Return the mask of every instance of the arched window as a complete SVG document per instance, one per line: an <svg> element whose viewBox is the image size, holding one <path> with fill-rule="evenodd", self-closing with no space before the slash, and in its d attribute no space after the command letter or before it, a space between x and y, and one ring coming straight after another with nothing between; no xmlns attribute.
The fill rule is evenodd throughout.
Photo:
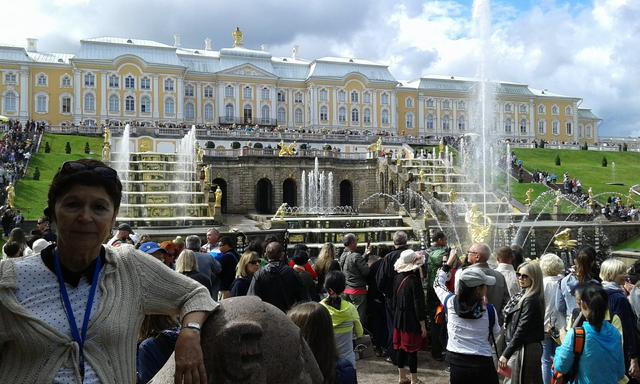
<svg viewBox="0 0 640 384"><path fill-rule="evenodd" d="M141 79L140 88L143 90L150 90L151 88L151 82L149 77L146 76Z"/></svg>
<svg viewBox="0 0 640 384"><path fill-rule="evenodd" d="M363 102L366 104L370 104L371 102L371 93L367 91L363 93Z"/></svg>
<svg viewBox="0 0 640 384"><path fill-rule="evenodd" d="M434 118L432 114L428 114L427 119L427 129L434 129Z"/></svg>
<svg viewBox="0 0 640 384"><path fill-rule="evenodd" d="M61 95L60 100L60 107L61 105L60 112L63 114L70 114L71 112L71 100L72 102L71 96L67 95Z"/></svg>
<svg viewBox="0 0 640 384"><path fill-rule="evenodd" d="M556 120L555 119L552 123L552 134L555 135L559 135L559 122Z"/></svg>
<svg viewBox="0 0 640 384"><path fill-rule="evenodd" d="M586 136L588 137L592 137L592 127L591 125L587 125L586 128Z"/></svg>
<svg viewBox="0 0 640 384"><path fill-rule="evenodd" d="M540 114L544 114L546 113L545 106L541 104L541 105L538 106L538 113Z"/></svg>
<svg viewBox="0 0 640 384"><path fill-rule="evenodd" d="M185 112L184 116L186 120L194 120L195 118L195 108L193 103L189 102L188 101L185 105Z"/></svg>
<svg viewBox="0 0 640 384"><path fill-rule="evenodd" d="M406 102L406 107L409 108L413 108L413 98L410 97L406 99L405 104Z"/></svg>
<svg viewBox="0 0 640 384"><path fill-rule="evenodd" d="M119 77L115 74L113 74L109 76L109 88L119 88Z"/></svg>
<svg viewBox="0 0 640 384"><path fill-rule="evenodd" d="M566 134L569 135L573 135L572 124L571 122L566 122Z"/></svg>
<svg viewBox="0 0 640 384"><path fill-rule="evenodd" d="M47 86L48 80L46 75L44 74L39 74L37 77L37 86Z"/></svg>
<svg viewBox="0 0 640 384"><path fill-rule="evenodd" d="M250 104L245 104L243 108L243 112L244 122L246 124L253 124L253 114L252 105Z"/></svg>
<svg viewBox="0 0 640 384"><path fill-rule="evenodd" d="M165 99L164 108L164 114L167 116L173 116L175 113L175 102L173 98L169 97Z"/></svg>
<svg viewBox="0 0 640 384"><path fill-rule="evenodd" d="M509 103L508 103L504 105L504 111L507 112L511 112L512 110L512 105Z"/></svg>
<svg viewBox="0 0 640 384"><path fill-rule="evenodd" d="M109 98L109 112L114 113L118 113L119 111L119 99L118 95L114 94L111 94Z"/></svg>
<svg viewBox="0 0 640 384"><path fill-rule="evenodd" d="M285 109L281 107L281 108L278 109L277 114L277 123L282 123L282 124L286 123L286 113Z"/></svg>
<svg viewBox="0 0 640 384"><path fill-rule="evenodd" d="M338 119L339 123L345 123L346 121L346 108L342 107L340 107L338 111Z"/></svg>
<svg viewBox="0 0 640 384"><path fill-rule="evenodd" d="M297 108L294 113L294 123L297 124L303 124L303 113L302 109L298 108Z"/></svg>
<svg viewBox="0 0 640 384"><path fill-rule="evenodd" d="M371 111L369 108L365 108L363 114L363 122L366 124L371 124Z"/></svg>
<svg viewBox="0 0 640 384"><path fill-rule="evenodd" d="M234 119L234 106L231 104L227 104L225 107L225 116L227 120L231 120Z"/></svg>
<svg viewBox="0 0 640 384"><path fill-rule="evenodd" d="M86 73L84 76L84 83L85 87L95 87L95 75L94 75L91 73Z"/></svg>
<svg viewBox="0 0 640 384"><path fill-rule="evenodd" d="M173 92L174 90L174 80L170 78L168 78L164 80L164 90L167 92Z"/></svg>
<svg viewBox="0 0 640 384"><path fill-rule="evenodd" d="M319 97L320 101L324 102L328 101L328 91L325 89L321 89L319 93Z"/></svg>
<svg viewBox="0 0 640 384"><path fill-rule="evenodd" d="M578 137L582 137L583 135L583 127L584 126L580 125L578 127Z"/></svg>
<svg viewBox="0 0 640 384"><path fill-rule="evenodd" d="M95 112L95 96L91 93L87 93L84 97L84 111L87 112Z"/></svg>
<svg viewBox="0 0 640 384"><path fill-rule="evenodd" d="M320 121L323 122L327 122L328 120L328 108L325 106L321 106L320 109Z"/></svg>
<svg viewBox="0 0 640 384"><path fill-rule="evenodd" d="M527 133L527 120L523 118L520 122L520 133L525 134Z"/></svg>
<svg viewBox="0 0 640 384"><path fill-rule="evenodd" d="M387 93L383 93L381 96L381 104L384 105L388 105L389 103L389 95Z"/></svg>
<svg viewBox="0 0 640 384"><path fill-rule="evenodd" d="M298 103L299 104L303 102L303 96L302 92L296 92L294 96L294 103Z"/></svg>
<svg viewBox="0 0 640 384"><path fill-rule="evenodd" d="M406 113L405 116L406 129L412 129L414 125L413 123L414 121L414 117L413 113Z"/></svg>
<svg viewBox="0 0 640 384"><path fill-rule="evenodd" d="M341 102L345 102L346 94L344 90L340 90L338 93L338 101Z"/></svg>
<svg viewBox="0 0 640 384"><path fill-rule="evenodd" d="M126 112L130 113L135 112L135 100L133 96L127 96L125 99L125 112Z"/></svg>
<svg viewBox="0 0 640 384"><path fill-rule="evenodd" d="M252 88L248 86L245 86L243 90L243 98L246 99L251 99L252 97Z"/></svg>
<svg viewBox="0 0 640 384"><path fill-rule="evenodd" d="M569 106L568 105L565 109L565 114L568 115L572 115L573 113L573 111L571 107Z"/></svg>
<svg viewBox="0 0 640 384"><path fill-rule="evenodd" d="M434 106L434 100L432 99L427 99L426 104L428 108L433 108Z"/></svg>
<svg viewBox="0 0 640 384"><path fill-rule="evenodd" d="M212 121L213 119L214 114L213 105L208 103L204 105L204 120L207 121Z"/></svg>
<svg viewBox="0 0 640 384"><path fill-rule="evenodd" d="M350 95L351 103L358 103L359 101L359 96L358 92L354 90L355 91L352 91Z"/></svg>
<svg viewBox="0 0 640 384"><path fill-rule="evenodd" d="M36 112L39 113L47 113L48 111L48 99L47 95L43 94L40 94L36 96Z"/></svg>
<svg viewBox="0 0 640 384"><path fill-rule="evenodd" d="M185 87L184 96L187 97L193 97L194 95L194 86L191 84L187 84Z"/></svg>
<svg viewBox="0 0 640 384"><path fill-rule="evenodd" d="M505 121L505 132L507 133L511 133L512 131L512 122L511 118L506 118Z"/></svg>
<svg viewBox="0 0 640 384"><path fill-rule="evenodd" d="M541 134L545 134L546 130L546 122L543 120L539 120L538 123L538 133Z"/></svg>
<svg viewBox="0 0 640 384"><path fill-rule="evenodd" d="M227 85L225 89L225 97L233 98L234 96L234 87L231 85Z"/></svg>
<svg viewBox="0 0 640 384"><path fill-rule="evenodd" d="M465 108L466 106L464 101L462 100L461 99L458 103L457 109L460 110L465 110Z"/></svg>
<svg viewBox="0 0 640 384"><path fill-rule="evenodd" d="M268 100L270 96L270 92L268 88L264 87L263 87L261 91L261 99L264 100Z"/></svg>
<svg viewBox="0 0 640 384"><path fill-rule="evenodd" d="M464 131L466 127L465 124L465 117L461 115L461 116L458 117L458 130L460 131Z"/></svg>
<svg viewBox="0 0 640 384"><path fill-rule="evenodd" d="M359 112L357 108L353 108L351 112L351 122L354 123L359 123Z"/></svg>
<svg viewBox="0 0 640 384"><path fill-rule="evenodd" d="M261 117L263 121L263 124L267 124L269 123L270 115L270 110L269 106L265 105L263 105L261 109Z"/></svg>
<svg viewBox="0 0 640 384"><path fill-rule="evenodd" d="M286 100L285 92L281 90L280 89L277 93L277 101L280 102L285 102Z"/></svg>
<svg viewBox="0 0 640 384"><path fill-rule="evenodd" d="M213 87L212 87L208 85L204 87L204 97L207 98L212 98L213 96Z"/></svg>
<svg viewBox="0 0 640 384"><path fill-rule="evenodd" d="M381 113L381 118L383 126L384 125L388 125L389 123L389 113L387 109L383 109Z"/></svg>
<svg viewBox="0 0 640 384"><path fill-rule="evenodd" d="M125 89L135 89L135 80L133 76L129 75L125 77Z"/></svg>
<svg viewBox="0 0 640 384"><path fill-rule="evenodd" d="M519 108L519 112L522 113L527 113L528 107L527 109L527 105L523 104L520 104Z"/></svg>
<svg viewBox="0 0 640 384"><path fill-rule="evenodd" d="M447 115L446 114L443 118L442 123L442 130L444 131L448 131L450 128L449 116Z"/></svg>
<svg viewBox="0 0 640 384"><path fill-rule="evenodd" d="M442 107L444 110L448 110L450 105L449 100L443 100L442 103Z"/></svg>
<svg viewBox="0 0 640 384"><path fill-rule="evenodd" d="M151 113L151 101L149 96L145 95L146 96L142 96L140 100L140 112L143 113Z"/></svg>
<svg viewBox="0 0 640 384"><path fill-rule="evenodd" d="M554 115L558 115L559 113L559 109L557 105L553 105L552 108L552 114Z"/></svg>
<svg viewBox="0 0 640 384"><path fill-rule="evenodd" d="M68 88L66 87L71 87L71 77L67 75L64 75L61 80L61 87Z"/></svg>
<svg viewBox="0 0 640 384"><path fill-rule="evenodd" d="M16 84L17 80L17 77L15 73L13 72L7 72L5 75L5 83L10 84Z"/></svg>

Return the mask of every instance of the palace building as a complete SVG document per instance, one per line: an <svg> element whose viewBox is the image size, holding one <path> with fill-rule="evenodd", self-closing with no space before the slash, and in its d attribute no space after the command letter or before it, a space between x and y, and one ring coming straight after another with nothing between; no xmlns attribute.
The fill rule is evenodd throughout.
<svg viewBox="0 0 640 384"><path fill-rule="evenodd" d="M338 130L386 131L394 134L416 136L454 136L477 130L473 125L478 111L473 111L475 96L479 84L475 79L435 76L424 77L412 82L401 82L394 78L387 66L360 59L331 57L308 60L297 57L295 47L291 57L274 57L263 47L258 50L244 48L242 32L238 28L233 34L233 47L213 51L210 38L205 40L204 50L183 48L177 35L173 46L153 41L107 37L80 40L80 50L75 55L38 52L36 39L27 39L27 47L0 46L0 114L14 119L43 121L52 125L74 124L97 125L112 122L138 121L145 124L170 123L200 124L214 126L237 125ZM495 89L492 127L487 128L495 135L516 140L543 139L552 142L597 142L599 118L588 109L579 108L581 98L554 94L545 90L534 89L525 84L501 82L491 84Z"/></svg>

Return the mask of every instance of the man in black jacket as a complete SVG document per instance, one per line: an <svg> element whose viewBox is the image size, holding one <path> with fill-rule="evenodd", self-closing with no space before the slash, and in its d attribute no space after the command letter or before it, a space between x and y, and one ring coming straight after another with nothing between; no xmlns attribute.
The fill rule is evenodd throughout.
<svg viewBox="0 0 640 384"><path fill-rule="evenodd" d="M309 301L308 295L301 281L296 272L283 261L284 252L281 244L277 242L270 242L265 249L265 256L269 262L265 267L260 270L254 275L250 286L247 295L254 295L286 312L296 303Z"/></svg>
<svg viewBox="0 0 640 384"><path fill-rule="evenodd" d="M396 362L393 346L393 317L394 313L393 308L393 282L397 273L394 268L394 264L398 259L403 251L407 249L408 235L403 231L398 231L394 233L393 239L395 249L385 256L376 274L376 284L379 291L384 295L387 323L388 334L387 351L392 362L395 364Z"/></svg>

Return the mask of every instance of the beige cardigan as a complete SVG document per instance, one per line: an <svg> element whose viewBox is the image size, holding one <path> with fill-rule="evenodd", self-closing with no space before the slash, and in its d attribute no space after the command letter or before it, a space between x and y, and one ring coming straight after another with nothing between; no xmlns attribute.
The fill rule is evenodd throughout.
<svg viewBox="0 0 640 384"><path fill-rule="evenodd" d="M219 305L212 300L206 288L193 280L171 270L155 259L126 244L118 248L106 247L105 262L99 284L102 294L101 301L90 322L84 347L85 359L92 367L102 383L136 383L136 342L144 316L148 314L166 314L183 316L194 311L212 311ZM71 337L61 334L43 322L35 318L17 302L14 292L16 288L17 278L14 264L18 259L7 259L0 262L0 383L51 383L61 365L73 367L73 362L78 360L78 351Z"/></svg>

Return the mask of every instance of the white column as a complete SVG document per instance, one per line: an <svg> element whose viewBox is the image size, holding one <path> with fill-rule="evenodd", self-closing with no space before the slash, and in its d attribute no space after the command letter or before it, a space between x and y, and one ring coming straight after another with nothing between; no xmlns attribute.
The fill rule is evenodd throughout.
<svg viewBox="0 0 640 384"><path fill-rule="evenodd" d="M397 117L396 104L396 99L397 95L395 92L391 92L390 95L391 104L390 113L391 130L393 131L395 128L395 132L397 135L398 131Z"/></svg>
<svg viewBox="0 0 640 384"><path fill-rule="evenodd" d="M152 117L155 121L159 119L160 104L159 103L159 86L158 75L153 74L155 75L152 75L152 84L153 100L152 113Z"/></svg>
<svg viewBox="0 0 640 384"><path fill-rule="evenodd" d="M418 120L417 124L418 128L418 135L422 135L421 134L425 135L426 134L425 130L424 113L424 95L419 94L417 100L418 116Z"/></svg>
<svg viewBox="0 0 640 384"><path fill-rule="evenodd" d="M177 113L176 118L178 122L182 122L183 120L184 98L184 82L182 77L178 77L177 82L177 104L176 109Z"/></svg>
<svg viewBox="0 0 640 384"><path fill-rule="evenodd" d="M27 66L22 66L20 72L20 88L19 111L19 117L20 121L26 121L29 117L29 70ZM53 79L50 80L53 81Z"/></svg>
<svg viewBox="0 0 640 384"><path fill-rule="evenodd" d="M100 76L100 90L101 88L100 97L100 119L103 123L105 121L107 113L107 71L101 71Z"/></svg>
<svg viewBox="0 0 640 384"><path fill-rule="evenodd" d="M202 108L202 84L199 82L197 82L195 87L196 97L196 123L203 123Z"/></svg>
<svg viewBox="0 0 640 384"><path fill-rule="evenodd" d="M338 90L334 86L333 90L332 101L332 124L334 127L338 125L338 121L337 96Z"/></svg>
<svg viewBox="0 0 640 384"><path fill-rule="evenodd" d="M74 70L74 81L73 85L74 89L74 122L77 123L80 121L81 117L81 84L82 86L81 71L79 70Z"/></svg>
<svg viewBox="0 0 640 384"><path fill-rule="evenodd" d="M235 109L234 118L239 120L240 116L240 112L241 108L240 109L241 97L241 88L240 84L237 84L233 87L235 87Z"/></svg>
<svg viewBox="0 0 640 384"><path fill-rule="evenodd" d="M378 95L377 97L378 92L377 91L373 91L371 92L372 112L372 127L377 131L379 127L378 126L378 110L377 106L378 102Z"/></svg>

